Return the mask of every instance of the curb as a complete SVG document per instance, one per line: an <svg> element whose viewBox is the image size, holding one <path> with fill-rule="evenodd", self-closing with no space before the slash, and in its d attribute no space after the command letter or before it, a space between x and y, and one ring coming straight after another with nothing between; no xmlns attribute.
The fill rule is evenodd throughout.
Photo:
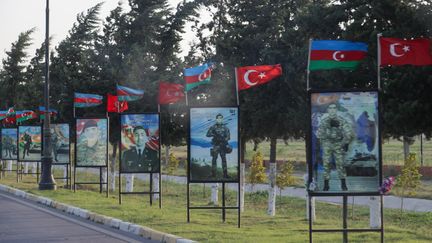
<svg viewBox="0 0 432 243"><path fill-rule="evenodd" d="M159 241L165 243L196 243L194 241L170 234L158 231L153 229L117 219L99 214L83 209L55 201L46 197L38 196L4 185L0 184L0 191L6 192L25 199L59 210L75 216L79 217L117 229L126 232L130 233L153 240Z"/></svg>

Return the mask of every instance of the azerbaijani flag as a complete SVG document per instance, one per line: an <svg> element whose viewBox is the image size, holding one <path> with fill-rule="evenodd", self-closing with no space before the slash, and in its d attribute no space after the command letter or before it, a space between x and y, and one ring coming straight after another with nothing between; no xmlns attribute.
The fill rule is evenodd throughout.
<svg viewBox="0 0 432 243"><path fill-rule="evenodd" d="M0 120L2 120L6 118L7 110L3 110L5 111L0 111Z"/></svg>
<svg viewBox="0 0 432 243"><path fill-rule="evenodd" d="M317 70L338 69L356 69L361 61L366 57L367 51L367 44L362 42L356 42L337 40L314 40L311 44L309 61L308 70L313 71Z"/></svg>
<svg viewBox="0 0 432 243"><path fill-rule="evenodd" d="M134 89L123 86L117 85L117 91L118 101L134 101L142 98L144 94L144 91L142 90Z"/></svg>
<svg viewBox="0 0 432 243"><path fill-rule="evenodd" d="M100 95L93 94L79 93L74 93L75 96L74 101L74 107L84 108L85 107L92 107L97 106L103 103L103 97Z"/></svg>
<svg viewBox="0 0 432 243"><path fill-rule="evenodd" d="M29 110L24 110L22 111L17 111L16 114L16 121L18 122L22 122L28 120L37 118L37 116L36 112Z"/></svg>
<svg viewBox="0 0 432 243"><path fill-rule="evenodd" d="M212 65L211 63L206 63L202 65L190 68L184 69L184 78L186 82L185 91L188 91L202 84L206 84L210 82L211 77Z"/></svg>
<svg viewBox="0 0 432 243"><path fill-rule="evenodd" d="M39 106L39 112L40 118L41 120L45 119L45 116L46 110L45 106ZM49 108L51 109L49 109L50 117L54 117L57 116L58 112L57 110Z"/></svg>

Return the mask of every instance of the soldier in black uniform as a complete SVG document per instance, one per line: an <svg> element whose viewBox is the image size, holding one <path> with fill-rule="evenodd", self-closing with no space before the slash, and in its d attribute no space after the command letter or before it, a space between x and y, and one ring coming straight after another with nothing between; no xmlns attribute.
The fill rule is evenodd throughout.
<svg viewBox="0 0 432 243"><path fill-rule="evenodd" d="M156 172L159 170L159 166L158 151L152 149L146 146L146 142L149 140L145 130L142 126L136 126L133 131L135 143L135 146L128 150L124 151L122 158L122 172Z"/></svg>
<svg viewBox="0 0 432 243"><path fill-rule="evenodd" d="M212 157L212 177L215 178L217 169L217 159L219 154L222 161L223 177L228 179L226 154L231 152L232 150L228 143L230 139L230 131L223 122L223 115L219 113L216 116L216 124L212 125L209 129L206 135L208 137L212 137L212 143L213 147L209 150Z"/></svg>

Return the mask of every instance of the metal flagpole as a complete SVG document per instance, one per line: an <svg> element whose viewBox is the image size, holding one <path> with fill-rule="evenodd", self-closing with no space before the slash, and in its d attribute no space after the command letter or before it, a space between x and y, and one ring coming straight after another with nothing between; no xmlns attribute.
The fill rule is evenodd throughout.
<svg viewBox="0 0 432 243"><path fill-rule="evenodd" d="M238 86L238 81L237 68L235 68L235 80L236 88L236 92L237 106L239 106L239 95L238 91L239 93Z"/></svg>
<svg viewBox="0 0 432 243"><path fill-rule="evenodd" d="M378 90L381 90L381 76L380 72L381 58L381 52L380 39L382 35L382 33L378 33L377 36L377 82Z"/></svg>
<svg viewBox="0 0 432 243"><path fill-rule="evenodd" d="M308 56L307 71L307 89L308 91L310 87L309 83L310 67L310 61L311 49L312 41L313 41L311 37L309 40L309 52Z"/></svg>

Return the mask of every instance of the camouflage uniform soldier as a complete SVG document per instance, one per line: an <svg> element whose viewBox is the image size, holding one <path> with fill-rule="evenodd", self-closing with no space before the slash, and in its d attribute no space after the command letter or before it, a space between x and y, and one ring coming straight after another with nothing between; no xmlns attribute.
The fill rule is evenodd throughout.
<svg viewBox="0 0 432 243"><path fill-rule="evenodd" d="M223 177L226 178L228 177L227 168L226 153L230 153L231 149L228 144L228 142L230 139L230 131L223 122L223 115L219 113L216 116L216 124L212 125L209 129L206 135L208 137L212 137L212 143L213 147L209 150L212 157L212 177L215 178L217 169L217 160L219 153L222 161Z"/></svg>
<svg viewBox="0 0 432 243"><path fill-rule="evenodd" d="M78 166L106 166L106 147L103 142L99 141L99 129L97 125L97 122L93 120L88 120L84 126L82 134L83 138L77 146L77 157L76 161Z"/></svg>
<svg viewBox="0 0 432 243"><path fill-rule="evenodd" d="M323 191L329 191L329 184L331 168L330 161L333 154L339 178L341 181L341 187L344 191L348 190L346 184L346 172L343 165L344 157L344 152L348 151L348 146L354 136L351 125L343 118L337 115L337 109L336 104L333 103L328 106L328 116L321 120L320 125L318 129L317 136L320 140L323 153L324 177L324 186Z"/></svg>

